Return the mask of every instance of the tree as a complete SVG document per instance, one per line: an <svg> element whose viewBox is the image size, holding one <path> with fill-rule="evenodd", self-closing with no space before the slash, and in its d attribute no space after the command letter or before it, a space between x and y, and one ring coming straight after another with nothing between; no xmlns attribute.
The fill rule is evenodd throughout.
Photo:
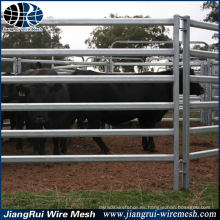
<svg viewBox="0 0 220 220"><path fill-rule="evenodd" d="M44 30L41 32L4 32L2 29L2 35L1 33L2 39L1 45L3 49L10 48L60 48L69 48L68 44L64 45L60 42L61 38L60 33L61 35L61 29L55 26L49 26L41 28ZM8 65L8 63L3 62L2 65L2 70L3 72L12 71L12 65ZM22 69L27 69L32 68L33 64L25 64L26 63L22 64ZM24 58L39 59L51 59L51 57L39 57L35 56L37 57L26 57ZM57 56L56 59L63 59L63 57L61 57ZM48 66L49 68L48 64L43 66Z"/></svg>
<svg viewBox="0 0 220 220"><path fill-rule="evenodd" d="M219 6L218 2L214 1L207 1L203 3L202 8L203 10L207 10L211 9L211 11L209 12L204 20L205 21L207 22L218 23L218 6Z"/></svg>
<svg viewBox="0 0 220 220"><path fill-rule="evenodd" d="M115 26L103 26L95 28L90 35L90 38L86 39L85 43L87 44L89 48L106 48L110 47L113 42L121 40L134 41L168 41L172 40L168 36L169 30L164 27L165 26L159 25L137 25L139 26L133 25L129 26L121 25ZM162 44L164 45L154 44L149 45L143 44L119 44L114 45L115 48L143 48L147 47L156 48L165 48L172 47L172 44ZM110 18L150 18L147 16L137 15L133 17L127 16L121 16L110 14ZM119 71L120 67L116 67L114 71ZM127 71L132 68L126 68L126 72Z"/></svg>
<svg viewBox="0 0 220 220"><path fill-rule="evenodd" d="M203 10L210 10L205 19L203 19L204 21L214 23L218 23L218 9L219 5L218 2L214 1L207 1L205 2L204 2L202 6L201 6ZM210 45L210 49L213 50L218 51L218 43L213 43L215 44ZM214 39L218 39L218 33L216 34L214 34L212 38ZM198 48L202 50L207 48L205 48L205 47L203 48ZM198 49L197 47L196 49Z"/></svg>

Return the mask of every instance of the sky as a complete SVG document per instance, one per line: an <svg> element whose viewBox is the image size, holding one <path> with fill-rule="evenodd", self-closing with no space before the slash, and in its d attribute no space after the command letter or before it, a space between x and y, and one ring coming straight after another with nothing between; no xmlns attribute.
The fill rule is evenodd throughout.
<svg viewBox="0 0 220 220"><path fill-rule="evenodd" d="M138 15L149 16L152 18L172 18L176 14L183 16L188 15L191 19L199 21L203 21L203 20L208 12L207 10L203 11L201 8L203 1L156 1L94 1L90 2L86 1L78 1L80 2L72 1L29 1L39 7L40 7L44 14L44 18L52 17L55 18L65 18L63 19L72 18L101 18L108 17L110 13L116 14L120 16L128 15L131 16ZM64 44L69 44L71 49L86 49L88 46L84 42L90 35L95 26L84 26L80 27L74 26L69 26L65 27L60 27L62 31L61 36L61 42ZM191 41L204 41L210 44L216 42L216 41L212 39L213 32L211 31L193 28L191 28ZM8 2L2 2L2 12L9 6L13 3L18 3L13 1ZM170 33L172 33L171 27L169 27Z"/></svg>

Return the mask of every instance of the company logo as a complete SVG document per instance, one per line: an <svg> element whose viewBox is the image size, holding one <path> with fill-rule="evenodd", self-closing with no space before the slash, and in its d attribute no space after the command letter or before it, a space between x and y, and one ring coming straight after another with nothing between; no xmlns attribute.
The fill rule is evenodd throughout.
<svg viewBox="0 0 220 220"><path fill-rule="evenodd" d="M13 4L7 8L6 9L3 14L5 21L9 24L19 28L30 28L40 23L43 18L43 11L37 6L33 4L29 3L16 3L18 4Z"/></svg>

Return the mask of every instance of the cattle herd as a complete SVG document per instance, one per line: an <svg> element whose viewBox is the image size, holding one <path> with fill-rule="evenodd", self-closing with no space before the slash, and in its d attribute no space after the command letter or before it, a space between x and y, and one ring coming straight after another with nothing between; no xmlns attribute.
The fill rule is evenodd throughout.
<svg viewBox="0 0 220 220"><path fill-rule="evenodd" d="M105 84L97 83L70 83L66 84L60 83L42 83L30 84L21 83L17 84L2 84L2 103L72 103L107 102L173 102L173 83L143 83L139 84L135 83L109 83ZM70 129L76 120L80 124L87 119L88 123L88 129L99 129L102 123L106 123L112 125L116 125L137 118L141 128L154 128L156 123L160 121L167 112L167 110L138 110L132 111L126 110L124 111L36 111L28 111L2 112L2 124L4 119L10 119L10 123L11 129ZM27 75L58 75L55 70L43 68L38 63L38 68L27 70L19 74L17 74L22 76ZM66 153L67 149L66 138L56 138L52 139L54 147L53 152L56 156L61 153ZM46 138L33 138L31 140L33 147L34 154L45 154L45 148ZM152 152L157 151L154 142L153 137L142 137L142 145L144 150ZM190 95L201 95L204 91L200 84L196 83L190 83ZM106 145L100 137L93 137L94 140L105 154L110 153L110 149ZM102 75L105 73L100 73L88 70L75 70L71 75ZM16 139L16 145L17 151L22 150L22 139ZM180 68L180 95L182 92L182 78L183 72ZM173 74L172 70L159 72L160 75L169 75ZM158 73L152 72L144 72L143 75L154 75ZM7 73L6 75L10 76L13 74ZM190 74L194 74L193 69Z"/></svg>

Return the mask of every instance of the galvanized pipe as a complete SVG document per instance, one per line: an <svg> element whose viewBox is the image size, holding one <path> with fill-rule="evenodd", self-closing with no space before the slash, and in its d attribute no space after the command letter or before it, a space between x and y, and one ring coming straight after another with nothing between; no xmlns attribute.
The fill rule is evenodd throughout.
<svg viewBox="0 0 220 220"><path fill-rule="evenodd" d="M208 83L213 83L218 84L218 78L219 80L218 76L190 76L190 81L193 82Z"/></svg>
<svg viewBox="0 0 220 220"><path fill-rule="evenodd" d="M214 52L210 52L198 50L190 50L190 55L195 57L210 58L218 59L218 53Z"/></svg>
<svg viewBox="0 0 220 220"><path fill-rule="evenodd" d="M218 132L218 127L220 126L216 125L211 125L213 126L206 126L194 127L190 127L190 134L194 134L205 133Z"/></svg>
<svg viewBox="0 0 220 220"><path fill-rule="evenodd" d="M54 163L75 162L128 162L172 162L174 157L173 154L160 154L154 155L144 154L140 155L132 154L127 155L121 154L119 155L61 155L63 156L57 155L46 155L34 156L30 155L18 156L1 156L1 162L4 163Z"/></svg>
<svg viewBox="0 0 220 220"><path fill-rule="evenodd" d="M189 187L189 135L189 130L190 122L189 124L190 112L189 98L190 94L190 42L190 17L186 15L183 19L183 32L182 36L183 42L183 119L184 117L183 124L183 128L182 133L183 137L182 140L183 162L182 185L184 189L188 189Z"/></svg>
<svg viewBox="0 0 220 220"><path fill-rule="evenodd" d="M92 66L88 64L86 65L71 65L59 66L55 66L52 68L50 69L55 69L56 71L56 69L60 70L61 69L66 69L64 70L69 69L74 69L82 67L88 67Z"/></svg>
<svg viewBox="0 0 220 220"><path fill-rule="evenodd" d="M99 75L86 76L67 75L69 76L2 76L2 83L17 83L15 84L22 83L53 83L157 83L161 82L166 83L173 82L173 76L171 75L163 76L165 75L147 75L149 76L141 75L117 75L111 76L107 75L103 76Z"/></svg>
<svg viewBox="0 0 220 220"><path fill-rule="evenodd" d="M174 133L174 129L58 129L54 130L48 129L44 130L40 129L42 130L2 130L1 136L2 138L6 137L11 138L44 138L61 137L65 138L72 137L93 137L112 136L165 136L170 135L171 137Z"/></svg>
<svg viewBox="0 0 220 220"><path fill-rule="evenodd" d="M219 153L219 149L214 149L210 150L206 150L197 152L191 152L189 155L190 160L193 160L207 157L214 156L218 155Z"/></svg>
<svg viewBox="0 0 220 220"><path fill-rule="evenodd" d="M15 58L1 58L1 61L4 62L14 62Z"/></svg>
<svg viewBox="0 0 220 220"><path fill-rule="evenodd" d="M174 106L172 102L119 102L117 103L113 102L109 102L107 103L2 103L1 106L1 110L4 111L116 111L121 110L119 111L136 110L169 110L173 109L173 105Z"/></svg>
<svg viewBox="0 0 220 220"><path fill-rule="evenodd" d="M201 101L197 102L199 101L192 101L194 102L190 102L190 108L193 109L200 109L205 108L209 109L213 108L212 109L214 108L217 109L218 107L218 101L207 101L201 102L203 101L199 102Z"/></svg>
<svg viewBox="0 0 220 220"><path fill-rule="evenodd" d="M157 49L153 50L147 49L149 50L143 49L83 49L79 50L67 49L2 49L1 52L2 56L20 56L22 53L22 56L57 56L55 55L64 56L101 56L99 55L106 56L116 56L114 55L121 56L147 56L145 55L154 56L154 55L161 56L168 56L173 55L173 50L171 49Z"/></svg>
<svg viewBox="0 0 220 220"><path fill-rule="evenodd" d="M38 62L46 64L68 64L66 65L70 64L83 65L89 65L93 66L94 64L94 66L97 65L106 65L106 62L83 62L69 61L53 60L42 60L26 59L21 59L21 62L24 63L34 63Z"/></svg>
<svg viewBox="0 0 220 220"><path fill-rule="evenodd" d="M207 23L202 22L193 20L190 20L190 26L192 27L204 29L209 30L216 31L220 30L218 28L218 25L217 24Z"/></svg>
<svg viewBox="0 0 220 220"><path fill-rule="evenodd" d="M161 19L141 18L116 18L118 19L112 18L97 19L93 19L89 18L91 19L45 19L38 25L45 26L92 26L96 26L100 25L104 26L115 25L153 25L151 24L158 25L169 25L167 26L173 25L173 19L171 18Z"/></svg>
<svg viewBox="0 0 220 220"><path fill-rule="evenodd" d="M219 96L214 96L213 95L212 100L217 101L219 100Z"/></svg>
<svg viewBox="0 0 220 220"><path fill-rule="evenodd" d="M174 21L173 42L174 55L173 60L173 73L174 77L173 88L173 100L174 104L173 115L173 128L174 130L173 145L174 162L173 167L173 190L178 192L179 188L179 33L180 19L178 15L174 15Z"/></svg>

